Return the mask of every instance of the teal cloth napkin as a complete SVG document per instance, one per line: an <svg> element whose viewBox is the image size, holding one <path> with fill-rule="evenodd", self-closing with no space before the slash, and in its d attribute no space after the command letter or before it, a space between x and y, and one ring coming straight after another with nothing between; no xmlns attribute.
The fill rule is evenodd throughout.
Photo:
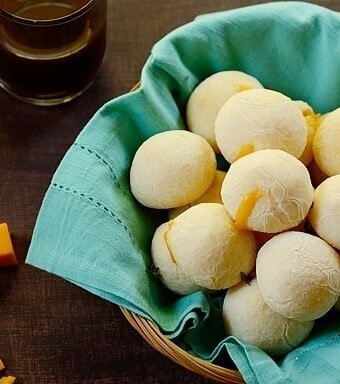
<svg viewBox="0 0 340 384"><path fill-rule="evenodd" d="M129 169L135 151L144 140L157 132L175 129L185 129L184 112L188 97L196 85L206 77L218 71L231 69L245 71L260 80L265 87L280 91L295 99L302 99L310 103L317 112L326 112L340 106L340 14L315 5L297 2L279 2L201 16L190 23L175 30L156 44L142 72L140 89L111 101L102 107L89 122L68 151L54 175L43 202L37 221L27 259L28 263L62 277L112 302L125 307L156 322L163 332L192 353L211 361L227 351L247 383L340 383L340 319L334 318L319 321L309 340L278 362L258 349L232 337L225 337L221 320L221 294L211 298L201 292L180 298L168 292L153 274L150 259L150 243L155 228L166 219L164 213L143 208L133 199L129 187Z"/></svg>

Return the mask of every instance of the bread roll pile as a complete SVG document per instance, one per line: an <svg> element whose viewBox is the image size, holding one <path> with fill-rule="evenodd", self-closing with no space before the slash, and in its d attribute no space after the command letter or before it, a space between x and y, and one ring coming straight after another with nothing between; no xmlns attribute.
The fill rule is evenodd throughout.
<svg viewBox="0 0 340 384"><path fill-rule="evenodd" d="M188 131L174 130L157 134L145 141L136 152L130 171L131 191L137 201L146 207L167 210L168 220L155 231L151 246L151 256L163 284L176 294L185 295L200 290L210 293L227 289L222 310L222 315L226 333L258 347L274 357L285 354L294 348L310 334L315 320L323 316L332 308L340 309L340 169L340 107L324 116L316 113L305 101L294 101L279 92L267 89L254 77L238 71L225 71L211 75L196 87L188 100L186 118ZM221 153L230 166L229 171L217 170L216 153Z"/></svg>

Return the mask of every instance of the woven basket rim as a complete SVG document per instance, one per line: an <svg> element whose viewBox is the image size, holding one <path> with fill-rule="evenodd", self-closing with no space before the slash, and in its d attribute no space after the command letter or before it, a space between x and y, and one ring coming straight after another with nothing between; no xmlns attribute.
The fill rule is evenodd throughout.
<svg viewBox="0 0 340 384"><path fill-rule="evenodd" d="M152 321L142 317L122 307L120 307L123 314L130 324L153 348L179 365L191 371L204 377L221 383L230 384L243 384L244 382L239 371L226 368L206 361L200 358L196 357L185 351L178 346L164 335L161 332L156 324Z"/></svg>
<svg viewBox="0 0 340 384"><path fill-rule="evenodd" d="M123 314L130 324L153 348L179 365L200 375L218 382L228 384L243 384L244 382L239 371L230 369L216 365L194 356L183 350L164 335L161 332L155 323L132 312L120 306L120 308ZM130 92L136 91L140 86L141 82L140 81L131 88Z"/></svg>

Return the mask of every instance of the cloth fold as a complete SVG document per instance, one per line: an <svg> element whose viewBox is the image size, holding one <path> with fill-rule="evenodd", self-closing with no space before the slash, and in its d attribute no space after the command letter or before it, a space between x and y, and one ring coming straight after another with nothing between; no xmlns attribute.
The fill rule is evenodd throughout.
<svg viewBox="0 0 340 384"><path fill-rule="evenodd" d="M340 321L336 319L322 323L306 342L280 361L275 361L259 349L224 334L220 313L222 296L210 297L200 292L180 298L167 291L153 274L150 256L150 244L153 233L157 226L166 220L165 213L144 208L133 199L129 187L129 170L134 153L145 139L159 132L174 129L185 129L185 105L190 94L197 84L212 73L223 70L240 70L254 76L266 87L280 91L295 99L304 99L318 112L326 112L340 106L340 14L312 4L296 2L277 2L200 16L190 23L175 30L155 45L142 71L141 88L107 103L94 115L68 151L54 175L43 201L34 231L27 259L27 263L60 276L103 298L153 320L167 336L186 346L190 352L211 362L226 349L247 383L340 383Z"/></svg>

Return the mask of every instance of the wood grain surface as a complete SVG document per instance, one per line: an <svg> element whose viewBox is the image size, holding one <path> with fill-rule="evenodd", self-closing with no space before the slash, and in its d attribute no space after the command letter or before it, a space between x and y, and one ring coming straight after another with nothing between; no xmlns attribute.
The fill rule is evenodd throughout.
<svg viewBox="0 0 340 384"><path fill-rule="evenodd" d="M8 367L7 372L16 375L18 384L67 384L92 383L96 384L181 383L208 383L209 381L185 370L157 353L132 329L117 307L59 278L28 266L24 264L34 225L41 202L52 175L64 154L84 125L98 108L106 101L127 91L138 81L141 69L154 43L174 28L193 19L198 14L228 9L258 3L254 1L192 0L175 0L171 1L153 0L108 0L108 40L107 51L102 68L91 88L77 100L63 106L45 108L32 106L18 101L0 90L0 220L9 223L19 263L18 268L0 270L0 356ZM340 10L340 0L329 0L316 2L336 10Z"/></svg>

